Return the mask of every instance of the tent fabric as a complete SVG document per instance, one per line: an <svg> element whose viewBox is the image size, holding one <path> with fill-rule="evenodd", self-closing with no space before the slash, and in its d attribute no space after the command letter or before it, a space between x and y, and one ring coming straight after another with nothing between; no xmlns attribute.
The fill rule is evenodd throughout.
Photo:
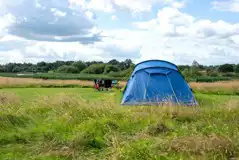
<svg viewBox="0 0 239 160"><path fill-rule="evenodd" d="M170 69L160 68L147 68L149 69L145 69L143 70L149 74L154 74L159 73L157 74L162 74L166 75L170 73L172 71Z"/></svg>
<svg viewBox="0 0 239 160"><path fill-rule="evenodd" d="M138 64L137 64L133 73L133 75L138 71L143 69L150 68L167 68L173 70L178 71L178 70L177 66L169 62L156 60L152 60L148 61L145 61Z"/></svg>
<svg viewBox="0 0 239 160"><path fill-rule="evenodd" d="M168 102L180 105L196 105L197 103L191 90L191 89L181 74L178 70L177 66L169 62L157 60L153 60L151 61L147 61L140 63L136 65L135 69L130 78L126 86L121 104L124 105L148 105L164 103L168 103Z"/></svg>

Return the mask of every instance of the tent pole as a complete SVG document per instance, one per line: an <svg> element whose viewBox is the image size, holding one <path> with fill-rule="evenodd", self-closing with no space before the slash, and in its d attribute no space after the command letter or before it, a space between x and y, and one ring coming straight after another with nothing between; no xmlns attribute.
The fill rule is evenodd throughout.
<svg viewBox="0 0 239 160"><path fill-rule="evenodd" d="M170 80L168 76L168 74L166 74L166 76L170 85L172 91L175 97L178 104L179 106L180 104L177 97L172 85Z"/></svg>

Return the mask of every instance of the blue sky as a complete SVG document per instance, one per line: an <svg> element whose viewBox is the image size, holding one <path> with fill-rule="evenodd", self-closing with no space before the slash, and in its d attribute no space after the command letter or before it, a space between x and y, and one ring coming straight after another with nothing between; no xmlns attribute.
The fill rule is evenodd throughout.
<svg viewBox="0 0 239 160"><path fill-rule="evenodd" d="M190 64L195 60L202 64L206 64L239 63L239 0L149 0L7 0L0 0L0 63L19 62L29 62L36 63L40 61L73 60L96 60L107 61L111 59L123 60L130 57L136 63L144 60L153 59L160 59L170 61L177 64Z"/></svg>

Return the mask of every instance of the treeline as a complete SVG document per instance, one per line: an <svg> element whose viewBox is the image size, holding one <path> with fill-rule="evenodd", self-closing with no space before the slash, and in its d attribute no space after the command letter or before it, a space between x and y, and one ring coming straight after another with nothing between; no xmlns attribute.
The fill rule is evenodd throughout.
<svg viewBox="0 0 239 160"><path fill-rule="evenodd" d="M195 60L191 66L187 65L178 66L181 72L188 81L208 82L220 81L225 80L238 79L239 77L239 64L230 64L214 65L207 66L201 65L197 62Z"/></svg>
<svg viewBox="0 0 239 160"><path fill-rule="evenodd" d="M5 73L58 73L89 74L103 74L114 77L118 77L116 76L122 77L129 76L135 66L131 59L127 59L124 61L120 62L114 59L106 63L99 61L83 62L85 61L58 61L50 63L46 62L40 62L36 64L28 63L9 63L4 65L0 65L0 72Z"/></svg>
<svg viewBox="0 0 239 160"><path fill-rule="evenodd" d="M85 61L58 61L50 63L46 62L40 62L36 64L26 63L9 63L4 65L0 65L0 73L39 73L33 75L40 76L39 72L40 73L47 77L48 75L50 79L53 75L56 78L66 73L71 74L77 74L84 75L85 80L86 79L90 78L85 75L94 75L96 78L98 74L99 75L107 77L129 77L135 66L135 64L129 59L120 62L114 59L106 63L99 61L83 62ZM201 65L195 61L190 65L179 65L178 67L181 72L188 81L209 81L228 80L232 78L239 78L239 64L227 64L212 66L207 66ZM80 76L78 79L82 78L84 76ZM49 74L54 73L54 75Z"/></svg>

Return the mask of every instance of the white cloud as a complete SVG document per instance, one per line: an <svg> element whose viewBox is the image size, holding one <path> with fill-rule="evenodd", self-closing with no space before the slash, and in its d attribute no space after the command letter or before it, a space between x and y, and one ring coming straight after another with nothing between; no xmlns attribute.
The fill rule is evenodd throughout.
<svg viewBox="0 0 239 160"><path fill-rule="evenodd" d="M84 6L86 5L86 1L84 0L69 0L69 2L71 5L75 5Z"/></svg>
<svg viewBox="0 0 239 160"><path fill-rule="evenodd" d="M28 58L44 58L44 60L49 61L54 61L55 59L62 60L77 60L81 59L83 60L87 60L93 56L100 54L102 51L96 48L91 47L80 44L76 42L69 43L59 42L39 42L30 46L30 45L25 48L25 53L24 55Z"/></svg>
<svg viewBox="0 0 239 160"><path fill-rule="evenodd" d="M158 17L149 21L132 23L139 29L143 29L143 31L147 32L147 35L142 43L142 48L140 51L142 56L140 60L151 59L161 59L170 61L174 62L178 64L189 64L195 59L204 64L233 63L238 63L239 55L238 56L239 42L239 23L234 24L225 22L221 20L216 22L213 22L209 20L197 20L193 17L185 13L180 12L178 9L172 8L164 8L158 12Z"/></svg>
<svg viewBox="0 0 239 160"><path fill-rule="evenodd" d="M215 1L212 2L213 8L214 9L222 11L238 12L239 12L239 0L232 0L218 1L219 0Z"/></svg>
<svg viewBox="0 0 239 160"><path fill-rule="evenodd" d="M113 12L115 9L111 0L92 0L87 4L87 8L101 11L108 12Z"/></svg>
<svg viewBox="0 0 239 160"><path fill-rule="evenodd" d="M197 33L195 33L199 36L208 37L214 36L220 38L226 38L230 37L234 35L239 35L239 23L233 24L228 23L221 20L216 22L212 22L209 20L201 20L197 22L196 22L193 27L194 27Z"/></svg>
<svg viewBox="0 0 239 160"><path fill-rule="evenodd" d="M185 1L178 2L176 1L171 3L171 6L174 8L181 8L185 7L187 0L183 0Z"/></svg>
<svg viewBox="0 0 239 160"><path fill-rule="evenodd" d="M8 13L10 14L5 14L4 16L0 17L0 38L6 35L8 30L7 29L11 24L15 22L15 18L12 14Z"/></svg>
<svg viewBox="0 0 239 160"><path fill-rule="evenodd" d="M137 22L133 23L137 28L142 29L153 29L158 31L158 32L161 36L163 35L167 36L169 35L174 36L178 36L176 35L181 34L184 32L188 32L188 27L193 24L195 18L185 13L181 13L178 9L167 7L166 7L164 8L158 12L157 17L158 18L154 19L144 22Z"/></svg>
<svg viewBox="0 0 239 160"><path fill-rule="evenodd" d="M54 15L58 17L65 17L67 13L65 12L63 12L55 8L51 8L51 13L52 11ZM39 3L38 5L40 5Z"/></svg>
<svg viewBox="0 0 239 160"><path fill-rule="evenodd" d="M111 20L115 21L116 19L117 21L117 16L116 15L112 15L111 18Z"/></svg>
<svg viewBox="0 0 239 160"><path fill-rule="evenodd" d="M112 48L115 48L115 51L111 53L112 55L116 52L121 52L119 53L123 55L119 55L117 56L122 58L125 56L135 58L137 57L138 58L140 57L139 52L142 45L143 40L146 32L142 31L137 31L126 29L114 29L112 30L105 30L102 34L105 38L104 37L102 42L99 42L94 45L107 51L108 49L112 50ZM124 53L125 51L125 55Z"/></svg>
<svg viewBox="0 0 239 160"><path fill-rule="evenodd" d="M91 18L95 18L94 17L93 13L82 8L81 10L73 10L69 8L68 4L68 0L48 1L50 0L19 0L17 4L12 0L7 1L9 2L4 2L1 7L0 15L4 15L7 13L13 17L14 21L9 25L3 27L10 34L27 39L41 41L54 41L75 42L79 42L85 44L93 43L100 40L100 34L91 32L95 25ZM4 30L1 27L0 30Z"/></svg>
<svg viewBox="0 0 239 160"><path fill-rule="evenodd" d="M178 9L167 7L164 8L158 12L158 19L161 24L165 24L168 23L176 25L187 26L194 22L194 17L192 17L192 16L185 13L180 12Z"/></svg>
<svg viewBox="0 0 239 160"><path fill-rule="evenodd" d="M86 11L85 13L87 17L91 20L94 20L96 16L95 15L94 13L90 11Z"/></svg>
<svg viewBox="0 0 239 160"><path fill-rule="evenodd" d="M156 19L152 19L154 20L150 20L145 22L133 22L133 25L137 27L135 28L144 29L150 29L155 28L158 24L157 20Z"/></svg>
<svg viewBox="0 0 239 160"><path fill-rule="evenodd" d="M239 35L239 23L232 24L224 21L220 20L216 22L213 22L209 20L195 20L195 18L185 13L180 12L178 9L172 8L166 7L168 8L164 8L158 12L158 18L147 21L138 22L134 22L133 25L140 29L152 29L158 33L158 34L166 36L192 36L200 38L215 37L222 38L226 38L235 35Z"/></svg>
<svg viewBox="0 0 239 160"><path fill-rule="evenodd" d="M84 45L77 42L66 43L64 42L43 42L20 39L16 37L12 36L6 36L0 40L0 57L0 63L15 62L35 62L44 61L67 60L80 60L89 61L93 60L108 61L114 58L121 60L128 58L136 59L140 58L140 48L143 36L143 34L139 31L135 32L130 30L115 29L117 30L106 30L101 34L105 37L101 41L93 44ZM12 54L15 59L10 56ZM137 40L133 39L137 37Z"/></svg>
<svg viewBox="0 0 239 160"><path fill-rule="evenodd" d="M25 62L25 60L22 53L18 50L10 50L12 51L7 51L1 52L0 50L0 56L1 54L0 59L0 64L3 64L12 62L21 63Z"/></svg>
<svg viewBox="0 0 239 160"><path fill-rule="evenodd" d="M69 0L69 2L71 5L72 6L76 5L83 6L87 8L96 10L100 11L109 12L113 12L121 9L125 9L129 10L133 12L148 12L152 10L153 5L166 5L171 6L174 8L181 8L185 6L186 2L186 0L180 0L182 1L174 0L88 0L90 1L82 0Z"/></svg>

